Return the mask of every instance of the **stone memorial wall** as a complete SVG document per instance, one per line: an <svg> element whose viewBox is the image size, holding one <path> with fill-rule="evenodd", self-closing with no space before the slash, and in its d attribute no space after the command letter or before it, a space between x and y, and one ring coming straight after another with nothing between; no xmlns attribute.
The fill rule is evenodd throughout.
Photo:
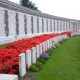
<svg viewBox="0 0 80 80"><path fill-rule="evenodd" d="M4 44L7 43L20 39L28 37L32 37L37 35L41 35L47 33L47 34L50 33L60 33L66 31L79 31L80 29L80 20L77 20L65 18L60 17L51 15L44 13L43 13L39 11L35 11L19 5L15 3L11 2L7 0L0 0L0 28L1 26L0 31L0 44Z"/></svg>

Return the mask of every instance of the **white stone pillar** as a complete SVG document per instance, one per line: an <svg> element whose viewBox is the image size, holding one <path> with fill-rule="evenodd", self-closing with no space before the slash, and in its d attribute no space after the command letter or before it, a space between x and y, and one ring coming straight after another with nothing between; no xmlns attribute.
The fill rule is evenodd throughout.
<svg viewBox="0 0 80 80"><path fill-rule="evenodd" d="M31 51L32 55L31 53L31 62L34 63L36 62L36 48L34 46Z"/></svg>
<svg viewBox="0 0 80 80"><path fill-rule="evenodd" d="M27 50L26 53L26 63L28 66L29 68L31 64L31 50Z"/></svg>
<svg viewBox="0 0 80 80"><path fill-rule="evenodd" d="M26 62L25 57L25 53L21 53L19 56L19 73L20 77L23 77L26 73L26 64L25 60Z"/></svg>
<svg viewBox="0 0 80 80"><path fill-rule="evenodd" d="M36 48L36 58L38 59L40 56L39 49L39 45L37 45Z"/></svg>

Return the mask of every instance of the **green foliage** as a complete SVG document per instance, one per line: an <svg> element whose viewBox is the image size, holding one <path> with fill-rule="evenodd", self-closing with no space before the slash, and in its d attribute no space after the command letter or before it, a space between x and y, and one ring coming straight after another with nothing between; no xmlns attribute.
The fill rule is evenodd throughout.
<svg viewBox="0 0 80 80"><path fill-rule="evenodd" d="M40 71L42 69L43 65L41 62L37 62L33 64L37 66L35 67L38 67Z"/></svg>
<svg viewBox="0 0 80 80"><path fill-rule="evenodd" d="M45 64L46 60L42 58L38 58L38 61L42 63L43 64Z"/></svg>
<svg viewBox="0 0 80 80"><path fill-rule="evenodd" d="M61 44L57 43L53 46L57 47L60 46L60 45Z"/></svg>
<svg viewBox="0 0 80 80"><path fill-rule="evenodd" d="M29 68L30 71L37 72L39 71L39 68L34 64L32 64Z"/></svg>
<svg viewBox="0 0 80 80"><path fill-rule="evenodd" d="M53 46L52 48L51 48L47 50L47 55L48 53L50 57L51 56L54 50Z"/></svg>
<svg viewBox="0 0 80 80"><path fill-rule="evenodd" d="M26 0L21 0L20 3L21 5L29 8L35 10L40 11L37 9L39 8L35 6L37 5L32 2L33 1Z"/></svg>

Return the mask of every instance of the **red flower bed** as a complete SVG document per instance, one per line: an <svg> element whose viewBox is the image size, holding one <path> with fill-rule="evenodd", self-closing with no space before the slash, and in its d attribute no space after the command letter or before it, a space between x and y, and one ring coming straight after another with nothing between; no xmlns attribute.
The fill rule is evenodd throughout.
<svg viewBox="0 0 80 80"><path fill-rule="evenodd" d="M36 46L37 45L38 45L43 42L53 37L60 35L61 34L46 34L44 35L38 36L31 38L22 39L17 41L15 41L10 44L9 44L4 48L0 48L0 73L5 73L8 74L6 73L12 74L20 72L19 71L19 57L18 57L20 53L27 51L25 50L30 50L31 48Z"/></svg>
<svg viewBox="0 0 80 80"><path fill-rule="evenodd" d="M67 34L67 36L71 37L71 33L73 33L71 31L67 31L62 33L63 34Z"/></svg>

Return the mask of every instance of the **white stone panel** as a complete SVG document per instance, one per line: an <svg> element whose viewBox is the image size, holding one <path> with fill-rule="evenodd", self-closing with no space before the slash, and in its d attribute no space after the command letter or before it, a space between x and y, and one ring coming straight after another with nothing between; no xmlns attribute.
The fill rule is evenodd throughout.
<svg viewBox="0 0 80 80"><path fill-rule="evenodd" d="M46 18L43 18L43 22L44 26L43 24L44 32L44 33L47 32L46 20Z"/></svg>
<svg viewBox="0 0 80 80"><path fill-rule="evenodd" d="M9 25L8 23L9 27L8 25L9 31L9 36L16 36L16 12L14 11L8 10L8 21Z"/></svg>
<svg viewBox="0 0 80 80"><path fill-rule="evenodd" d="M26 64L25 60L26 62L25 57L25 53L21 53L19 56L19 73L20 77L23 77L26 73Z"/></svg>
<svg viewBox="0 0 80 80"><path fill-rule="evenodd" d="M32 25L31 24L31 15L27 15L27 34L32 34L31 29Z"/></svg>
<svg viewBox="0 0 80 80"><path fill-rule="evenodd" d="M39 21L39 33L42 33L42 18L40 17L38 17Z"/></svg>
<svg viewBox="0 0 80 80"><path fill-rule="evenodd" d="M48 32L50 32L50 19L48 19Z"/></svg>
<svg viewBox="0 0 80 80"><path fill-rule="evenodd" d="M52 20L52 32L54 32L54 20Z"/></svg>
<svg viewBox="0 0 80 80"><path fill-rule="evenodd" d="M33 23L34 33L37 33L37 16L33 16Z"/></svg>
<svg viewBox="0 0 80 80"><path fill-rule="evenodd" d="M22 13L18 13L19 25L19 35L25 34L25 30L24 23L24 14Z"/></svg>
<svg viewBox="0 0 80 80"><path fill-rule="evenodd" d="M69 31L69 22L67 22L67 31Z"/></svg>
<svg viewBox="0 0 80 80"><path fill-rule="evenodd" d="M18 80L18 75L14 75L8 74L0 74L0 80Z"/></svg>
<svg viewBox="0 0 80 80"><path fill-rule="evenodd" d="M63 28L63 20L62 23L62 31L64 31Z"/></svg>
<svg viewBox="0 0 80 80"><path fill-rule="evenodd" d="M5 15L4 17L5 12L3 8L0 8L0 37L5 37L6 36L5 31L5 23L4 25Z"/></svg>
<svg viewBox="0 0 80 80"><path fill-rule="evenodd" d="M57 20L55 20L55 32L57 32Z"/></svg>
<svg viewBox="0 0 80 80"><path fill-rule="evenodd" d="M60 21L58 21L58 32L60 32Z"/></svg>
<svg viewBox="0 0 80 80"><path fill-rule="evenodd" d="M36 62L36 47L33 47L31 53L32 53L31 56L31 62L34 63Z"/></svg>
<svg viewBox="0 0 80 80"><path fill-rule="evenodd" d="M31 64L31 50L27 50L26 53L26 63L28 66L29 68Z"/></svg>

